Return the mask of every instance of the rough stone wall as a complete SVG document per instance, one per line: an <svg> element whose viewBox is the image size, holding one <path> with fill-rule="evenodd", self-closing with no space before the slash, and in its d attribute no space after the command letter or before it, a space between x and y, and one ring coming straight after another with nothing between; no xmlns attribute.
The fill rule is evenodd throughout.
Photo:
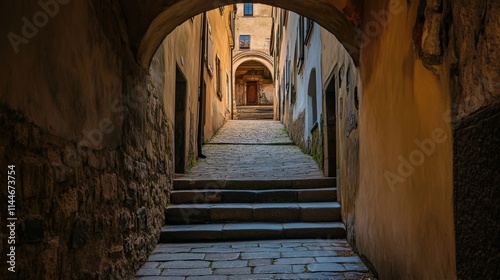
<svg viewBox="0 0 500 280"><path fill-rule="evenodd" d="M166 126L164 115L157 98L150 94L139 108L129 110L126 119L131 121L124 126L124 136L120 147L114 149L92 150L79 153L76 143L56 136L30 122L21 114L3 106L0 113L1 129L7 133L2 137L0 155L2 162L16 165L18 192L16 199L17 211L17 271L15 279L125 279L131 276L153 249L159 238L159 229L164 223L163 206L167 203L165 194L171 184L173 165L165 147L172 141L163 137L170 128ZM2 192L2 201L7 201L6 192ZM8 247L4 246L1 254L6 255ZM151 137L145 137L138 129L146 132ZM4 210L0 217L5 220ZM1 267L6 271L4 262ZM145 114L147 108L150 112Z"/></svg>
<svg viewBox="0 0 500 280"><path fill-rule="evenodd" d="M415 29L415 43L421 57L426 66L436 72L443 66L443 78L448 81L451 95L451 113L449 118L453 125L454 204L456 247L457 277L461 279L494 279L500 276L491 269L500 260L493 247L491 236L499 236L500 226L494 213L499 213L499 207L489 201L498 196L498 170L499 166L498 151L498 105L500 101L500 24L500 1L490 1L471 2L463 1L434 1L421 2L419 19Z"/></svg>
<svg viewBox="0 0 500 280"><path fill-rule="evenodd" d="M315 128L311 134L311 137L308 139L309 143L308 148L309 146L309 150L308 152L313 158L321 169L323 169L323 157L324 159L323 150L323 132L318 128L323 126L321 125L320 125ZM322 123L322 119L321 117L320 123Z"/></svg>
<svg viewBox="0 0 500 280"><path fill-rule="evenodd" d="M498 199L500 195L499 183L500 179L500 126L500 100L468 116L455 124L454 129L454 200L457 259L457 275L459 279L498 279L500 275L500 270L495 269L500 261L500 256L498 252L498 243L500 223L497 216L499 212Z"/></svg>
<svg viewBox="0 0 500 280"><path fill-rule="evenodd" d="M451 116L454 123L479 110L496 102L500 96L500 48L500 23L498 19L500 15L500 3L496 1L483 1L479 3L461 1L433 0L431 1L421 1L419 9L419 16L414 29L414 39L417 50L426 67L438 74L439 66L444 66L445 78L449 80L452 102L451 106L452 112Z"/></svg>
<svg viewBox="0 0 500 280"><path fill-rule="evenodd" d="M306 144L304 140L305 118L305 110L298 114L298 115L297 119L293 120L292 116L293 112L289 112L289 116L288 120L292 120L284 123L287 129L289 135L293 142L298 146L304 151L308 151L306 149Z"/></svg>
<svg viewBox="0 0 500 280"><path fill-rule="evenodd" d="M441 6L439 1L430 1L425 8L426 12L432 9L433 2L437 2L435 10L440 11L442 15L437 29L441 31L438 43L442 50L440 59L445 69L444 77L449 79L452 102L451 106L453 126L454 204L456 247L457 277L461 279L494 279L500 277L498 270L493 269L499 261L499 256L494 244L494 236L500 236L500 224L496 215L500 210L498 204L493 201L498 200L500 160L498 147L500 146L498 129L499 117L500 87L500 2L493 0L476 2L443 0Z"/></svg>
<svg viewBox="0 0 500 280"><path fill-rule="evenodd" d="M127 43L125 22L118 1L59 1L59 10L49 17L46 24L37 27L37 31L27 42L19 45L18 54L5 38L0 41L0 60L3 66L0 72L0 127L3 136L0 140L0 162L16 165L16 213L17 219L16 274L7 273L7 262L0 263L3 279L130 279L158 241L160 227L164 224L164 207L167 202L167 193L172 184L173 162L168 151L172 141L167 132L173 129L165 122L165 115L158 91L148 83L148 78L133 56ZM0 12L3 19L0 30L3 35L13 32L23 35L23 16L31 20L33 15L44 11L37 2L1 2ZM6 209L6 191L1 191L1 209ZM4 238L0 248L3 257L9 252ZM6 220L6 210L1 210L0 217L2 221ZM1 227L2 236L7 236L6 227ZM5 175L0 180L5 185Z"/></svg>

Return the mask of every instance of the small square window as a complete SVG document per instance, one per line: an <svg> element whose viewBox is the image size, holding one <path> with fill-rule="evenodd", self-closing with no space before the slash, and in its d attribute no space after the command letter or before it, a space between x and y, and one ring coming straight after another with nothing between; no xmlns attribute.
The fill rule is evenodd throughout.
<svg viewBox="0 0 500 280"><path fill-rule="evenodd" d="M240 38L239 43L240 49L250 49L250 35L240 35Z"/></svg>
<svg viewBox="0 0 500 280"><path fill-rule="evenodd" d="M253 16L253 4L251 3L245 3L244 6L244 15L247 16Z"/></svg>

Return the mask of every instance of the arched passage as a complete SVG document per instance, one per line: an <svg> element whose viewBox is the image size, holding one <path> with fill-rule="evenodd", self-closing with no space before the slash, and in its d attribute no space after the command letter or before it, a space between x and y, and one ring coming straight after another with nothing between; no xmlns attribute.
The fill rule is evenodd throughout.
<svg viewBox="0 0 500 280"><path fill-rule="evenodd" d="M242 52L238 54L233 57L233 74L235 73L237 68L241 65L246 62L253 61L257 62L265 66L271 73L274 77L273 68L274 70L274 63L273 58L269 55L265 53L258 51L248 51L246 52Z"/></svg>
<svg viewBox="0 0 500 280"><path fill-rule="evenodd" d="M472 278L473 273L486 271L486 258L473 257L480 250L487 256L496 256L488 242L496 232L484 234L483 228L496 228L493 205L489 209L484 203L497 185L495 180L498 145L494 144L494 116L498 116L497 58L498 51L489 47L499 43L493 26L499 8L497 0L486 0L475 6L460 1L401 1L404 10L379 27L383 34L360 52L360 77L360 145L363 164L360 179L356 226L365 230L358 232L358 248L381 268L382 278L403 278L416 275L422 278L454 278L455 260L454 236L456 232L459 278ZM228 1L149 1L61 1L61 12L27 39L10 46L8 40L2 40L2 103L5 116L4 131L17 131L6 135L5 151L16 151L2 154L12 162L19 162L34 177L27 177L22 192L38 198L38 184L45 174L52 174L47 158L56 164L67 163L68 152L63 153L65 144L70 148L84 139L81 131L92 132L92 139L118 152L99 156L110 161L92 159L86 169L102 169L101 161L119 165L130 175L113 174L114 166L108 167L109 174L97 176L76 176L72 169L61 177L54 171L54 183L49 177L45 182L47 199L43 200L46 209L53 209L62 215L34 212L30 225L43 225L40 238L47 250L25 250L19 259L26 263L33 263L25 255L40 256L38 264L42 264L43 257L59 250L59 261L44 268L53 276L64 266L67 273L89 270L125 271L104 266L84 265L87 259L65 262L72 257L58 244L70 244L71 228L84 240L77 238L72 242L74 250L86 250L87 256L100 256L99 251L81 247L87 242L101 245L120 258L107 263L123 263L122 268L131 266L119 256L128 255L153 231L149 225L153 207L161 214L160 203L137 207L137 199L127 199L127 208L116 197L116 193L127 193L120 189L130 185L129 194L146 194L146 186L159 193L159 179L145 184L148 171L169 172L169 162L151 157L152 153L133 149L145 146L145 133L154 130L145 126L146 115L161 116L163 110L154 99L148 105L144 71L162 38L191 15L232 2ZM284 7L313 18L334 33L346 47L355 40L354 28L334 28L350 22L343 17L344 1L258 1ZM433 139L433 131L446 133L446 141L411 174L390 190L383 175L384 171L397 173L399 164L418 148L413 141ZM3 23L0 28L4 34L22 35L23 17L42 13L38 3L7 1L0 3ZM69 202L78 201L77 194L102 193L103 200L112 205L97 209L85 205L105 205L85 196L89 203L78 205L80 215L74 215L73 204L68 205L69 211L62 211L57 194ZM103 226L105 221L118 221L113 213L123 214L130 226L124 235L124 250L116 244L117 228ZM374 22L372 11L384 11L392 1L362 1L364 24ZM74 178L97 178L99 182L79 183L80 192L71 187L68 194L58 192L52 195L52 187L68 181L73 183ZM62 139L51 144L50 150L29 144L47 143L41 140L47 133ZM436 49L431 65L421 57L423 47ZM452 103L454 125L443 115L450 106L449 93L455 94ZM456 231L448 229L454 213L449 209L454 197L456 210ZM90 240L85 231L95 226L96 230L104 230L105 239L94 234ZM28 124L12 118L16 113L26 117ZM51 224L61 233L57 238L46 240L53 237ZM131 53L136 55L144 69L138 68ZM133 174L141 184L128 184ZM25 205L36 205L26 197L21 197ZM470 10L463 22L460 16L463 10ZM427 2L428 9L418 9L419 4ZM422 32L424 19L429 32ZM484 155L472 152L479 147ZM47 222L40 224L40 213ZM482 98L473 102L465 102L472 98ZM112 129L108 126L110 119L115 125ZM162 146L153 142L155 149ZM81 278L92 278L82 273Z"/></svg>
<svg viewBox="0 0 500 280"><path fill-rule="evenodd" d="M274 85L272 73L273 73L272 68L270 68L256 60L251 59L240 64L234 69L235 91L235 100L236 106L268 105L273 105L274 101Z"/></svg>
<svg viewBox="0 0 500 280"><path fill-rule="evenodd" d="M137 52L137 57L143 68L147 68L156 50L166 36L180 24L190 18L205 11L226 5L245 2L266 4L279 7L299 13L315 21L334 34L351 55L354 61L358 62L359 52L359 45L356 39L355 24L352 23L359 17L359 12L352 8L355 1L343 1L339 0L327 1L323 0L315 1L262 0L242 1L217 0L213 1L197 0L187 0L171 1L166 4L162 1L154 0L146 1L128 1L124 3L124 11L129 20L128 25L130 38L132 46ZM348 15L342 11L350 11Z"/></svg>

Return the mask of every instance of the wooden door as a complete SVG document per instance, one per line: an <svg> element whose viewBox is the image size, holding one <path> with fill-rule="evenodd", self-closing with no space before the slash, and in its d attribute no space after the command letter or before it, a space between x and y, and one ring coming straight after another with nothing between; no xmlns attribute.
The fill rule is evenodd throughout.
<svg viewBox="0 0 500 280"><path fill-rule="evenodd" d="M186 173L186 124L187 91L187 81L179 68L177 66L176 73L175 102L175 131L174 135L175 157L175 173Z"/></svg>
<svg viewBox="0 0 500 280"><path fill-rule="evenodd" d="M247 105L258 105L257 85L257 84L258 83L247 83Z"/></svg>

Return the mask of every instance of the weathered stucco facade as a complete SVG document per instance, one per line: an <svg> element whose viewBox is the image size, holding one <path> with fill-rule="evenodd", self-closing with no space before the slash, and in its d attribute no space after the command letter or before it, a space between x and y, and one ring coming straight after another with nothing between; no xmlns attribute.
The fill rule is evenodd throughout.
<svg viewBox="0 0 500 280"><path fill-rule="evenodd" d="M355 246L356 240L354 223L355 219L354 210L356 194L359 183L359 109L359 76L358 69L349 55L334 36L329 32L321 28L321 63L322 75L321 79L322 91L321 105L323 109L322 126L322 135L323 151L323 171L326 176L337 177L337 181L342 209L343 220L347 227L348 239Z"/></svg>
<svg viewBox="0 0 500 280"><path fill-rule="evenodd" d="M167 121L174 130L169 132L169 137L174 140L174 145L170 147L170 154L174 155L174 162L177 162L176 173L184 173L197 159L198 154L197 146L199 111L199 97L201 57L201 36L203 20L201 14L187 21L174 30L164 41L153 58L149 71L155 87L161 92Z"/></svg>
<svg viewBox="0 0 500 280"><path fill-rule="evenodd" d="M3 137L0 141L0 162L16 165L17 274L7 273L8 279L130 279L157 242L174 170L174 113L155 75L148 73L154 55L167 35L183 22L200 13L234 1L181 0L177 1L54 1L48 9L37 2L1 2L0 32L4 36L0 43L0 125ZM339 181L344 205L344 219L354 216L355 247L373 264L381 279L442 279L497 278L498 256L493 238L498 235L498 174L499 62L499 24L500 2L493 0L467 3L463 1L409 1L391 0L369 1L309 1L261 0L265 4L273 4L309 17L334 34L350 55L357 68L349 70L358 88L359 158L346 156L347 178L357 178L359 183L343 189L345 181ZM204 125L206 139L224 122L224 95L221 102L213 90L204 107L209 121ZM212 26L227 19L217 10L208 20ZM330 74L316 71L323 87ZM355 142L348 138L343 140L348 150L355 147ZM6 209L7 193L2 191L1 209ZM10 249L5 241L0 246L3 257ZM226 49L220 49L221 65L231 65L224 62ZM175 51L168 62L181 62ZM0 268L7 272L7 263L2 261ZM0 218L6 221L6 212L2 210ZM340 57L347 68L349 59ZM283 76L275 78L284 85ZM308 119L299 113L296 119Z"/></svg>
<svg viewBox="0 0 500 280"><path fill-rule="evenodd" d="M416 52L413 40L413 29L418 13L419 3L414 2L410 5L404 1L392 1L385 3L364 3L364 9L378 12L364 18L364 22L380 25L380 33L375 36L371 35L373 30L364 29L364 46L360 60L360 72L362 88L359 92L360 108L359 128L360 132L359 183L355 204L356 247L378 268L380 277L413 279L426 278L455 279L456 275L453 217L452 148L451 124L443 117L450 107L450 93L445 81L426 68ZM382 253L381 248L391 247L391 251ZM378 19L380 12L389 15ZM415 272L416 267L427 268Z"/></svg>
<svg viewBox="0 0 500 280"><path fill-rule="evenodd" d="M273 15L275 19L273 29L273 45L271 50L275 58L276 64L275 72L276 94L276 99L281 101L276 106L277 114L287 128L292 139L315 158L319 166L323 167L323 116L322 97L323 85L321 80L323 59L322 52L322 27L310 20L295 13L275 8ZM340 44L332 43L329 47L333 49L340 48ZM327 61L333 65L335 61Z"/></svg>
<svg viewBox="0 0 500 280"><path fill-rule="evenodd" d="M218 130L227 120L231 118L232 90L231 84L232 82L232 50L235 44L229 18L234 17L233 13L234 5L224 7L224 9L217 9L207 12L207 30L205 60L204 83L204 96L203 100L204 104L204 124L203 141L209 141ZM208 46L212 43L212 47Z"/></svg>

